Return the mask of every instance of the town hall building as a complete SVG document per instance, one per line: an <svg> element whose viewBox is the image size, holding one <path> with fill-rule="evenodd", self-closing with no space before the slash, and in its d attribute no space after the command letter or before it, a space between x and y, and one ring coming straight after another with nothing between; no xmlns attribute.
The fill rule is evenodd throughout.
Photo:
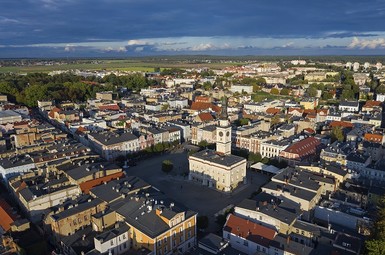
<svg viewBox="0 0 385 255"><path fill-rule="evenodd" d="M217 189L218 190L226 192L230 192L234 189L241 183L246 181L246 159L242 157L231 155L231 127L228 120L227 109L227 100L225 97L222 104L222 108L218 125L216 129L216 151L207 149L197 152L189 157L189 180L201 183L202 185Z"/></svg>

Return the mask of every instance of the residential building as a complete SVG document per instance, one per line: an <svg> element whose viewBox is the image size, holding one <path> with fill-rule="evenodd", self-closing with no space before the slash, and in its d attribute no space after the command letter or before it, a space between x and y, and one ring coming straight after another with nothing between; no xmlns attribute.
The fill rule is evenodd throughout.
<svg viewBox="0 0 385 255"><path fill-rule="evenodd" d="M358 112L359 110L359 102L357 101L341 101L338 108L340 111L351 112Z"/></svg>
<svg viewBox="0 0 385 255"><path fill-rule="evenodd" d="M91 147L104 158L107 160L113 160L120 156L125 156L128 154L135 152L139 150L139 141L137 137L131 133L125 132L126 133L108 132L96 132L88 134L88 138L90 142Z"/></svg>

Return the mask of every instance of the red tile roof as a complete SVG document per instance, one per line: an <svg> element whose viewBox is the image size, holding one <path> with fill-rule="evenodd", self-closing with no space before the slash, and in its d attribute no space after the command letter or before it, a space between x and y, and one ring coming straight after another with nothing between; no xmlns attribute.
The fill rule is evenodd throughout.
<svg viewBox="0 0 385 255"><path fill-rule="evenodd" d="M352 128L353 126L353 124L349 122L339 121L333 121L328 125L331 127L335 127Z"/></svg>
<svg viewBox="0 0 385 255"><path fill-rule="evenodd" d="M383 135L379 134L375 134L367 133L364 135L364 140L371 142L380 143L382 143Z"/></svg>
<svg viewBox="0 0 385 255"><path fill-rule="evenodd" d="M116 173L99 178L81 183L79 186L83 193L88 194L90 189L91 189L96 186L103 184L104 182L108 182L114 179L121 178L124 176L124 172L119 172L117 173Z"/></svg>
<svg viewBox="0 0 385 255"><path fill-rule="evenodd" d="M381 101L368 100L363 107L364 108L370 108L377 107L381 107L382 103Z"/></svg>
<svg viewBox="0 0 385 255"><path fill-rule="evenodd" d="M118 111L120 110L119 106L116 104L109 104L107 105L103 105L99 106L99 110L105 110Z"/></svg>
<svg viewBox="0 0 385 255"><path fill-rule="evenodd" d="M221 111L221 108L211 103L196 102L192 102L191 109L191 110L195 110L199 111L206 110L210 108L214 111L218 113Z"/></svg>
<svg viewBox="0 0 385 255"><path fill-rule="evenodd" d="M277 114L281 112L281 110L277 108L267 108L266 111L267 114L273 114L273 115Z"/></svg>
<svg viewBox="0 0 385 255"><path fill-rule="evenodd" d="M302 113L305 111L301 108L294 108L290 107L288 110L288 112L289 114L294 111L299 111L297 112Z"/></svg>
<svg viewBox="0 0 385 255"><path fill-rule="evenodd" d="M6 231L7 231L11 228L11 224L17 219L16 214L15 216L12 212L12 209L6 201L2 199L0 199L0 226Z"/></svg>
<svg viewBox="0 0 385 255"><path fill-rule="evenodd" d="M316 132L312 129L310 128L306 128L305 127L304 132L311 134L314 134Z"/></svg>
<svg viewBox="0 0 385 255"><path fill-rule="evenodd" d="M312 137L308 137L289 146L283 151L282 151L280 155L287 158L289 153L290 154L298 155L299 158L304 158L313 154L316 152L317 148L320 144L320 141L316 138ZM293 157L288 157L290 158L292 158Z"/></svg>
<svg viewBox="0 0 385 255"><path fill-rule="evenodd" d="M214 120L214 119L210 113L201 113L198 115L199 119L203 122L206 122Z"/></svg>
<svg viewBox="0 0 385 255"><path fill-rule="evenodd" d="M276 232L272 229L266 227L254 222L239 217L232 214L230 214L227 219L226 223L224 227L224 231L230 232L235 235L239 236L256 243L260 244L264 246L268 246L270 241L274 239Z"/></svg>

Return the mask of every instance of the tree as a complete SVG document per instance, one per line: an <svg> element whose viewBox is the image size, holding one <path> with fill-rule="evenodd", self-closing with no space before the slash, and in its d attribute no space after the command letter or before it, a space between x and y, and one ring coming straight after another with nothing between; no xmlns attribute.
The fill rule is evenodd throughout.
<svg viewBox="0 0 385 255"><path fill-rule="evenodd" d="M367 252L368 255L385 255L385 197L382 197L377 206L378 209L376 217L378 219L375 221L374 228L374 232L369 240L366 241L365 244Z"/></svg>
<svg viewBox="0 0 385 255"><path fill-rule="evenodd" d="M385 85L383 84L379 86L376 88L376 93L379 94L385 94Z"/></svg>
<svg viewBox="0 0 385 255"><path fill-rule="evenodd" d="M162 163L162 171L166 173L168 173L172 171L173 167L173 163L169 160L164 160Z"/></svg>
<svg viewBox="0 0 385 255"><path fill-rule="evenodd" d="M212 85L211 82L207 81L202 84L204 85L202 85L205 90L208 91L212 89Z"/></svg>
<svg viewBox="0 0 385 255"><path fill-rule="evenodd" d="M262 159L262 157L260 153L254 153L250 152L248 158L248 160L253 162L256 163L261 161Z"/></svg>
<svg viewBox="0 0 385 255"><path fill-rule="evenodd" d="M161 110L163 111L167 111L169 109L170 105L168 104L164 104L161 106Z"/></svg>
<svg viewBox="0 0 385 255"><path fill-rule="evenodd" d="M207 228L209 224L209 220L207 216L198 216L197 219L197 228L203 230Z"/></svg>
<svg viewBox="0 0 385 255"><path fill-rule="evenodd" d="M283 88L282 90L281 88L280 95L289 95L290 94L290 90L286 88Z"/></svg>
<svg viewBox="0 0 385 255"><path fill-rule="evenodd" d="M245 118L243 118L239 120L239 123L242 127L244 125L248 125L249 123L249 119Z"/></svg>
<svg viewBox="0 0 385 255"><path fill-rule="evenodd" d="M273 88L270 90L270 94L277 95L279 94L279 90L277 88Z"/></svg>
<svg viewBox="0 0 385 255"><path fill-rule="evenodd" d="M329 100L333 98L333 94L332 93L328 91L324 91L322 94L322 99L325 100Z"/></svg>
<svg viewBox="0 0 385 255"><path fill-rule="evenodd" d="M312 86L310 86L307 90L307 94L309 97L313 97L317 96L317 92L318 93L316 88Z"/></svg>
<svg viewBox="0 0 385 255"><path fill-rule="evenodd" d="M333 142L336 141L336 140L341 142L344 141L344 133L341 127L333 127L331 133L331 139Z"/></svg>
<svg viewBox="0 0 385 255"><path fill-rule="evenodd" d="M279 115L274 115L271 119L271 125L275 125L281 122L280 119Z"/></svg>

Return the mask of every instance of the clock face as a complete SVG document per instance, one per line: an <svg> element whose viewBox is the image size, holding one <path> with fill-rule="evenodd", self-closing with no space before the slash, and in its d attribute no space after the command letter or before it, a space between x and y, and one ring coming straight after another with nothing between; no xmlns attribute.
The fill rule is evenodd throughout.
<svg viewBox="0 0 385 255"><path fill-rule="evenodd" d="M221 137L223 136L223 132L221 130L219 133L220 138Z"/></svg>
<svg viewBox="0 0 385 255"><path fill-rule="evenodd" d="M228 137L229 137L230 134L228 130L226 133L227 138Z"/></svg>

